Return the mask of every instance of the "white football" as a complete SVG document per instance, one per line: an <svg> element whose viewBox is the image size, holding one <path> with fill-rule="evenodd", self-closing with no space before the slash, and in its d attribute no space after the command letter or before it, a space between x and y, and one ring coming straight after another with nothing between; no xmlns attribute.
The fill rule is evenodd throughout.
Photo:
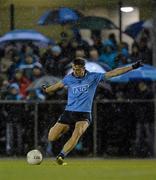
<svg viewBox="0 0 156 180"><path fill-rule="evenodd" d="M37 165L41 164L41 163L43 159L43 158L42 154L39 150L35 149L30 151L27 153L27 160L28 164Z"/></svg>

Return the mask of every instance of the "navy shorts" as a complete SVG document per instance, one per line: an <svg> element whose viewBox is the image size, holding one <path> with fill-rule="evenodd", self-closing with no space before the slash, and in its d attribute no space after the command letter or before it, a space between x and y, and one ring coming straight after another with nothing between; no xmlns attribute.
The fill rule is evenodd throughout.
<svg viewBox="0 0 156 180"><path fill-rule="evenodd" d="M64 124L72 125L79 121L86 121L90 124L92 120L91 115L91 113L87 112L80 112L68 111L64 111L64 113L59 117L58 122Z"/></svg>

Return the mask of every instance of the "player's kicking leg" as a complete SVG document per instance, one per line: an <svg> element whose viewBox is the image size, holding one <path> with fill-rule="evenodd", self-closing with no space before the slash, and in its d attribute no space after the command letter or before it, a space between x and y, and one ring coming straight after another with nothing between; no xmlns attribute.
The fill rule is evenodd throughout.
<svg viewBox="0 0 156 180"><path fill-rule="evenodd" d="M64 159L67 154L74 148L77 143L79 139L86 130L87 129L89 125L88 121L84 120L85 121L79 121L75 124L75 128L71 137L66 143L63 148L61 152L57 157L56 162L60 165L64 165L67 163L64 163Z"/></svg>
<svg viewBox="0 0 156 180"><path fill-rule="evenodd" d="M57 122L50 130L48 136L48 140L51 141L55 141L60 138L62 134L66 133L69 129L69 125L60 123Z"/></svg>

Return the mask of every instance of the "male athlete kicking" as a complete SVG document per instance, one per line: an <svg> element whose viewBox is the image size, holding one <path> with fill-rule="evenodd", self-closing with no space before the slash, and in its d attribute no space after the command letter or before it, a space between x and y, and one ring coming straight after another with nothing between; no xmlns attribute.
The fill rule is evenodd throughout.
<svg viewBox="0 0 156 180"><path fill-rule="evenodd" d="M59 118L55 125L50 129L48 136L48 140L50 141L54 141L58 139L63 133L67 132L70 127L71 123L75 125L75 127L71 137L70 138L65 144L62 150L59 154L56 159L56 162L60 165L65 165L64 159L70 151L74 148L77 143L79 139L86 130L91 122L91 111L93 99L96 89L98 85L101 80L108 79L112 77L117 76L142 66L141 61L139 61L129 66L125 67L118 68L105 73L100 73L90 72L85 69L85 59L81 58L76 58L73 62L72 66L73 72L72 74L66 75L62 81L48 87L47 88L44 84L43 87L44 91L47 93L53 92L65 86L68 88L68 99L66 107L64 112Z"/></svg>

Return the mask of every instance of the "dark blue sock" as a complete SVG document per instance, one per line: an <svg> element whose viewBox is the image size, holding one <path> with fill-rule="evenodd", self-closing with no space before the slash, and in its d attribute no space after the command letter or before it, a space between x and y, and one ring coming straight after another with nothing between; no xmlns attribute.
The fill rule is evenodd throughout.
<svg viewBox="0 0 156 180"><path fill-rule="evenodd" d="M64 157L68 154L66 153L62 150L59 154L58 156L61 156L62 158L66 158Z"/></svg>

